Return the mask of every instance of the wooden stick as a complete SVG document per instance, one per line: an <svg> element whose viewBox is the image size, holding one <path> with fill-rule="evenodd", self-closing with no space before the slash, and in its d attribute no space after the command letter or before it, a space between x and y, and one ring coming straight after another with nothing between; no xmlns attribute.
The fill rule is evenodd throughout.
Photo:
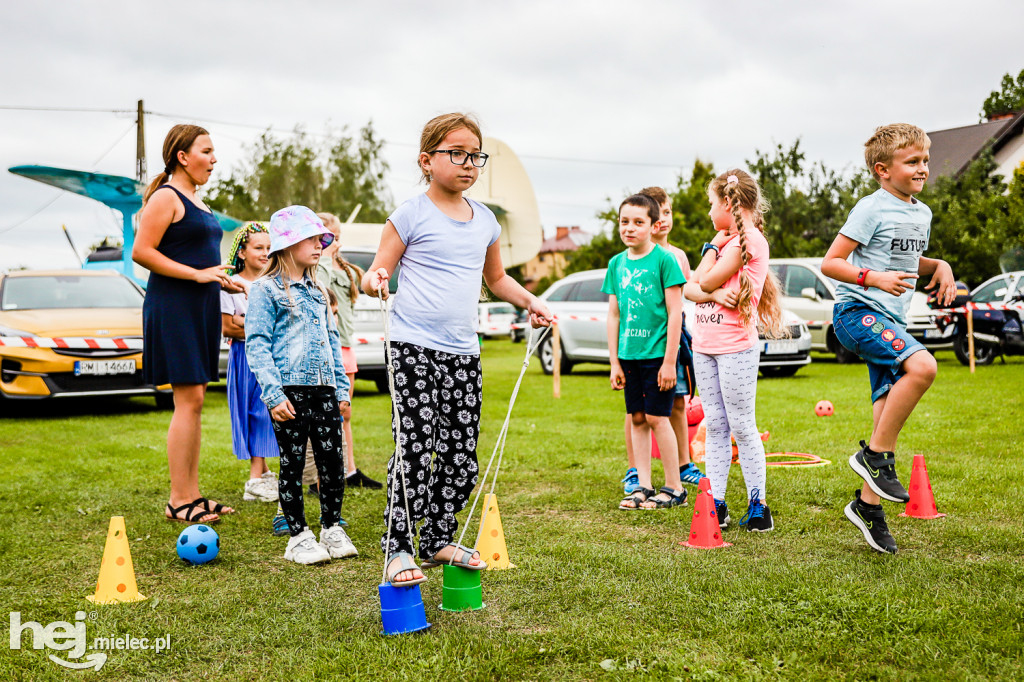
<svg viewBox="0 0 1024 682"><path fill-rule="evenodd" d="M969 354L969 363L970 373L975 373L975 346L973 334L973 307L968 302L966 315L967 321L968 350Z"/></svg>
<svg viewBox="0 0 1024 682"><path fill-rule="evenodd" d="M560 398L560 366L561 355L559 325L556 321L552 323L552 352L553 370L552 374L553 378L553 398Z"/></svg>

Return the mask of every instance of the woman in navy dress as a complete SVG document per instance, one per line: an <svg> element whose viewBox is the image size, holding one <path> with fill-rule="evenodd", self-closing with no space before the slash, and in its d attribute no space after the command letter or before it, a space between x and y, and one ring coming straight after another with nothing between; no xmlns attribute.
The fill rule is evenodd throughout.
<svg viewBox="0 0 1024 682"><path fill-rule="evenodd" d="M216 523L222 514L234 513L234 509L202 497L198 489L198 467L201 437L201 413L208 382L217 380L221 327L219 293L222 287L234 293L243 290L228 277L220 257L221 228L214 214L196 196L196 188L208 182L216 160L208 131L196 125L174 125L163 142L164 171L147 187L132 259L151 272L143 308L144 339L143 372L146 382L155 385L172 384L174 409L168 432L167 445L171 491L165 514L169 519L190 523Z"/></svg>

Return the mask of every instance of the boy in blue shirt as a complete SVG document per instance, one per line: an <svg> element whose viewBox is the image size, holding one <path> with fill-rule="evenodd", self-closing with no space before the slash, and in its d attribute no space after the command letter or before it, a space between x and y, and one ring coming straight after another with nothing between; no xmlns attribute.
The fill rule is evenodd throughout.
<svg viewBox="0 0 1024 682"><path fill-rule="evenodd" d="M639 488L620 503L620 509L650 509L671 507L685 504L687 494L680 480L676 438L669 420L673 407L677 357L681 325L681 287L685 279L675 257L652 241L652 233L659 220L660 207L652 197L638 194L626 199L619 207L619 235L628 248L610 261L602 288L609 296L607 331L611 368L610 379L613 390L625 390L626 411L632 416L632 441ZM651 431L661 452L666 484L657 494L651 487Z"/></svg>
<svg viewBox="0 0 1024 682"><path fill-rule="evenodd" d="M880 500L906 503L910 497L896 476L894 451L901 428L936 377L935 358L906 331L907 314L917 278L921 275L932 275L926 290L936 289L939 301L947 306L956 294L952 268L945 261L923 257L929 241L931 210L915 198L927 181L930 140L922 129L905 123L879 127L865 145L865 161L882 188L858 202L823 259L821 271L839 282L832 323L838 341L868 363L873 411L873 430L869 440L848 459L851 467L866 483L845 510L846 517L861 531L869 546L879 552L896 553L898 547L888 529Z"/></svg>

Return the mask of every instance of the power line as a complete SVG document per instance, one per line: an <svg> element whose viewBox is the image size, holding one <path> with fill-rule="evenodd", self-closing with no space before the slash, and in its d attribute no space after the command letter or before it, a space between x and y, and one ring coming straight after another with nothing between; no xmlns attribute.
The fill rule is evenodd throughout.
<svg viewBox="0 0 1024 682"><path fill-rule="evenodd" d="M595 159L524 154L518 154L519 158L532 160L568 163L679 169L684 165L661 162L633 161L606 159ZM144 114L170 120L185 120L272 132L280 134L293 134L296 130L285 130L271 126L183 115L153 111L144 111ZM1 110L79 112L135 114L137 110L73 107L40 107L17 105L0 105ZM384 141L384 143L396 146L416 148L418 145L406 142L392 142ZM329 138L329 134L304 131L304 133L314 137Z"/></svg>

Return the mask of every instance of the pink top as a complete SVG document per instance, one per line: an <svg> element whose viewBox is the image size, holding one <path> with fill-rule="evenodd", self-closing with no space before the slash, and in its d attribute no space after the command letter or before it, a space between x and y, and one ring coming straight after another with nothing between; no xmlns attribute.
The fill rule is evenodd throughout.
<svg viewBox="0 0 1024 682"><path fill-rule="evenodd" d="M748 349L758 343L758 333L753 320L748 328L743 326L738 310L726 308L715 302L696 304L692 350L709 355L715 355L738 352ZM769 246L762 232L754 227L746 230L748 251L751 257L750 261L725 282L721 287L740 291L740 272L745 269L749 277L753 289L752 304L756 311L769 270ZM740 250L738 234L721 248L721 257L725 257L730 250Z"/></svg>

